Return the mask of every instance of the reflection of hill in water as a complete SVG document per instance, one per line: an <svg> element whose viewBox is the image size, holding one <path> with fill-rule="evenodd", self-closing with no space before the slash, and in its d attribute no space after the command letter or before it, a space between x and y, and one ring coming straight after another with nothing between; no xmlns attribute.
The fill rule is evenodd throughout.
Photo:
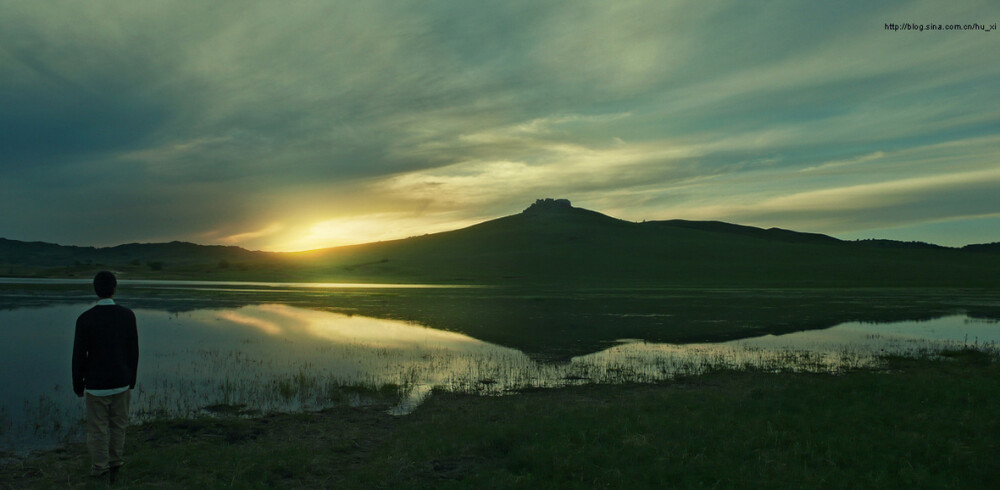
<svg viewBox="0 0 1000 490"><path fill-rule="evenodd" d="M417 407L434 390L497 396L526 389L558 387L586 383L624 383L653 382L725 369L744 370L830 372L881 366L884 354L910 355L964 347L964 335L981 338L975 348L999 356L1000 325L984 322L967 323L963 314L923 323L866 325L848 323L826 330L764 336L729 342L688 344L624 341L566 359L542 360L514 348L490 343L461 333L430 328L414 323L267 303L230 308L196 309L178 313L139 308L142 363L132 406L136 416L194 416L210 409L250 413L313 410L346 403L357 404L371 402L375 393L392 396L392 413L405 414ZM0 432L0 451L11 445L22 448L44 443L45 435L29 429L37 425L55 430L50 436L70 435L81 415L81 404L58 387L67 374L68 358L50 347L71 342L72 330L64 325L76 317L77 304L68 304L35 311L28 309L0 313L0 322L7 325L34 324L33 328L0 329L0 373L32 373L5 380L0 405L15 408L8 416L17 429L9 433ZM660 315L631 315L654 320Z"/></svg>
<svg viewBox="0 0 1000 490"><path fill-rule="evenodd" d="M631 338L674 343L715 342L763 335L824 328L847 322L885 322L927 320L962 311L973 317L1000 318L1000 299L992 292L941 290L760 290L749 289L599 290L561 291L513 288L346 290L305 288L301 289L229 286L224 292L214 288L163 289L151 287L123 288L118 300L129 307L181 312L210 308L230 308L271 303L380 318L402 320L469 335L481 340L519 349L536 358L561 359L600 350L616 339ZM79 292L80 285L41 288L6 285L0 298L0 309L38 307L59 303L79 303L83 309L93 298Z"/></svg>

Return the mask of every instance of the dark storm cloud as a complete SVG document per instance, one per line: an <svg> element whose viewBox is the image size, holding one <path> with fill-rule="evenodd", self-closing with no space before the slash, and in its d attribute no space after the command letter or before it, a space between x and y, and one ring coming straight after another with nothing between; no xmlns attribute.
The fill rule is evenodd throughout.
<svg viewBox="0 0 1000 490"><path fill-rule="evenodd" d="M140 148L147 144L165 119L169 110L165 103L142 95L119 91L113 96L100 94L70 83L53 83L48 86L10 87L0 83L0 143L4 156L0 161L2 168L10 170L20 167L46 166L51 167L96 155L111 154L130 149ZM93 82L101 85L100 79Z"/></svg>

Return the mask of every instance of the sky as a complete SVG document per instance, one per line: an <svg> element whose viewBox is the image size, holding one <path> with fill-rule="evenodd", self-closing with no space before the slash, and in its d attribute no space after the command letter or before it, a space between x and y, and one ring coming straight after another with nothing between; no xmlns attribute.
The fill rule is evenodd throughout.
<svg viewBox="0 0 1000 490"><path fill-rule="evenodd" d="M0 238L95 246L179 240L278 251L303 250L435 233L519 212L538 198L569 198L575 205L632 221L668 219L714 220L827 234L845 239L880 238L923 241L951 246L1000 241L1000 32L1000 3L993 1L640 1L452 0L388 1L0 1ZM886 24L942 25L942 30L888 30ZM975 23L985 30L947 30L946 25Z"/></svg>

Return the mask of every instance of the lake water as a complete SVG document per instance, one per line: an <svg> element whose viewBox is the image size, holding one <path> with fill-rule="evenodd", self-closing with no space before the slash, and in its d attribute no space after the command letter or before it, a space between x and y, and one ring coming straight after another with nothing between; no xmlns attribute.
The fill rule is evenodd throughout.
<svg viewBox="0 0 1000 490"><path fill-rule="evenodd" d="M998 353L1000 322L983 313L998 305L993 293L923 295L909 309L919 320L896 321L879 307L863 321L844 321L822 328L804 315L800 329L788 320L775 295L796 304L814 297L804 292L660 291L637 303L635 297L650 293L613 291L578 293L499 290L444 292L439 288L382 286L249 283L188 283L152 281L123 283L120 303L133 308L139 321L140 370L131 405L134 417L192 416L220 406L251 412L312 410L339 404L363 404L375 393L395 393L399 401L391 412L403 415L413 410L435 389L497 396L526 388L554 387L583 383L650 382L726 368L831 372L878 365L884 353L912 355L970 346ZM0 450L19 452L82 436L83 403L71 392L70 361L75 318L90 305L86 282L5 282L0 297L0 443ZM755 296L760 308L781 310L769 314L746 312L760 324L776 318L763 335L760 326L730 317L724 310L689 306ZM844 295L833 303L842 309L870 295L863 292ZM691 341L705 331L709 341ZM861 308L847 307L846 318ZM809 311L825 310L823 301ZM474 333L490 332L489 341Z"/></svg>

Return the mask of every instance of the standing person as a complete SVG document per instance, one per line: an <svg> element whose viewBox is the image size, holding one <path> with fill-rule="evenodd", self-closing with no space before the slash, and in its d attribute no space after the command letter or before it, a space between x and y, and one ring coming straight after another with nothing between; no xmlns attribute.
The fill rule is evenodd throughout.
<svg viewBox="0 0 1000 490"><path fill-rule="evenodd" d="M108 271L101 271L94 277L93 286L99 300L96 305L79 316L76 326L72 362L73 388L78 397L86 397L87 445L92 460L91 475L97 477L107 475L113 483L123 462L124 440L128 419L130 392L135 387L138 361L138 340L135 314L129 309L116 304L112 298L116 290L117 282L115 275Z"/></svg>

